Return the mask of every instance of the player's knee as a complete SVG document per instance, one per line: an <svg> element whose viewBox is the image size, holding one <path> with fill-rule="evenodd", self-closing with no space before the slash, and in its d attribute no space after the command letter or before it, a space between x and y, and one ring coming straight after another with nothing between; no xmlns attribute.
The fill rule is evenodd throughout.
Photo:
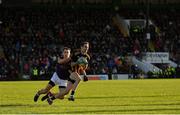
<svg viewBox="0 0 180 115"><path fill-rule="evenodd" d="M81 78L76 79L77 82L80 82L81 80Z"/></svg>
<svg viewBox="0 0 180 115"><path fill-rule="evenodd" d="M44 94L49 92L49 90L47 89L43 89L43 92Z"/></svg>

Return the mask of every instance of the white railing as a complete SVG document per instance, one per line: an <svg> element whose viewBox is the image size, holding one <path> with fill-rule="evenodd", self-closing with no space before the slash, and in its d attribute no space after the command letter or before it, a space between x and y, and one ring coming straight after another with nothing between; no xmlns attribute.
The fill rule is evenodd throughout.
<svg viewBox="0 0 180 115"><path fill-rule="evenodd" d="M162 70L155 66L150 63L144 62L143 62L139 60L134 56L132 59L133 64L136 64L138 67L140 69L146 73L150 71L159 72L157 71L162 71Z"/></svg>

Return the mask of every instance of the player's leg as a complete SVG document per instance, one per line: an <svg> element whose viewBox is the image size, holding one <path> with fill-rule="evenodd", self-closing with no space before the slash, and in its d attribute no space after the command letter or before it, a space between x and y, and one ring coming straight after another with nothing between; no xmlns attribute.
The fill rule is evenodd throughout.
<svg viewBox="0 0 180 115"><path fill-rule="evenodd" d="M56 96L55 94L55 98L62 99L64 99L64 96L68 94L72 88L73 87L73 83L70 81L68 81L68 83L67 87L63 89L61 88L60 94L59 92Z"/></svg>
<svg viewBox="0 0 180 115"><path fill-rule="evenodd" d="M57 81L57 85L59 85L59 93L64 92L67 86L67 80L65 80L58 78ZM54 95L51 96L51 97L47 99L47 100L50 106L52 104L54 99L56 99ZM64 99L64 95L63 94L60 98L59 96L59 99Z"/></svg>
<svg viewBox="0 0 180 115"><path fill-rule="evenodd" d="M75 100L74 97L75 92L80 81L81 81L81 77L80 76L77 72L73 72L72 74L71 72L70 79L71 79L75 81L73 86L72 89L70 96L68 99L68 100L73 101Z"/></svg>
<svg viewBox="0 0 180 115"><path fill-rule="evenodd" d="M67 87L66 88L62 88L61 86L60 91L58 94L54 95L47 99L47 101L49 104L50 106L53 102L53 100L58 99L64 99L64 96L67 95L72 88L73 84L71 81L68 81Z"/></svg>
<svg viewBox="0 0 180 115"><path fill-rule="evenodd" d="M43 101L50 97L57 95L59 93L53 93L49 91L46 95L41 98L41 101Z"/></svg>
<svg viewBox="0 0 180 115"><path fill-rule="evenodd" d="M41 94L47 94L50 90L51 89L56 85L48 84L46 84L48 85L44 88L40 90L35 94L34 98L34 102L37 102L38 99ZM52 83L54 82L50 81L49 84L51 82Z"/></svg>
<svg viewBox="0 0 180 115"><path fill-rule="evenodd" d="M51 95L47 95L46 97L44 95L44 98L48 99L47 100L48 104L51 105L52 105L54 99L55 101L56 97L55 96L63 92L65 92L66 88L65 86L59 86L59 93L57 93L53 95L49 96ZM64 95L63 95L58 98L60 99L64 99Z"/></svg>
<svg viewBox="0 0 180 115"><path fill-rule="evenodd" d="M57 75L55 71L51 79L45 88L42 89L37 92L34 97L34 102L37 102L38 99L41 94L47 94L50 90L51 89L56 85L57 79Z"/></svg>
<svg viewBox="0 0 180 115"><path fill-rule="evenodd" d="M66 87L63 86L59 86L59 93L58 93L55 95L53 96L55 96L61 93L65 92L66 88ZM64 99L64 95L60 96L58 99L64 100L62 99Z"/></svg>

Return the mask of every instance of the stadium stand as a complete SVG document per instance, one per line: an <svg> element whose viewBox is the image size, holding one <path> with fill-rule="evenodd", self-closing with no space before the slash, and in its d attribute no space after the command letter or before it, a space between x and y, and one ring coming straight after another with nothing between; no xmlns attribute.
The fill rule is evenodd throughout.
<svg viewBox="0 0 180 115"><path fill-rule="evenodd" d="M64 9L59 7L49 8L44 7L40 8L35 7L31 8L15 7L1 7L0 16L3 23L0 26L0 70L1 76L8 76L11 80L18 78L21 74L31 75L33 79L48 79L55 67L56 62L63 46L68 46L74 49L78 48L80 41L88 41L91 43L90 50L91 59L88 70L88 74L103 74L111 72L116 73L128 73L132 65L127 59L129 54L136 55L137 57L136 51L140 52L151 50L146 47L146 39L144 39L144 29L137 33L130 31L130 37L125 37L113 24L112 18L118 13L121 16L127 19L145 19L145 12L141 10L134 10L126 8L119 9L118 12L108 9L89 9L91 8L83 9ZM180 46L180 17L178 9L170 9L168 10L154 10L150 13L151 19L160 31L155 32L155 27L152 25L151 31L154 35L151 40L154 51L166 52L170 52L170 58L179 65L179 57L180 51L177 46ZM36 78L37 73L42 77Z"/></svg>

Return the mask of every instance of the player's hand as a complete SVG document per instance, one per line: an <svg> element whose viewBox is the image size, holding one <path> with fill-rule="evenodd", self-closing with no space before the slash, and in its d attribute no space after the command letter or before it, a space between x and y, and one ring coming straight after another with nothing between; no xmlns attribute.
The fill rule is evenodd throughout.
<svg viewBox="0 0 180 115"><path fill-rule="evenodd" d="M88 77L84 75L83 80L84 82L88 81Z"/></svg>

